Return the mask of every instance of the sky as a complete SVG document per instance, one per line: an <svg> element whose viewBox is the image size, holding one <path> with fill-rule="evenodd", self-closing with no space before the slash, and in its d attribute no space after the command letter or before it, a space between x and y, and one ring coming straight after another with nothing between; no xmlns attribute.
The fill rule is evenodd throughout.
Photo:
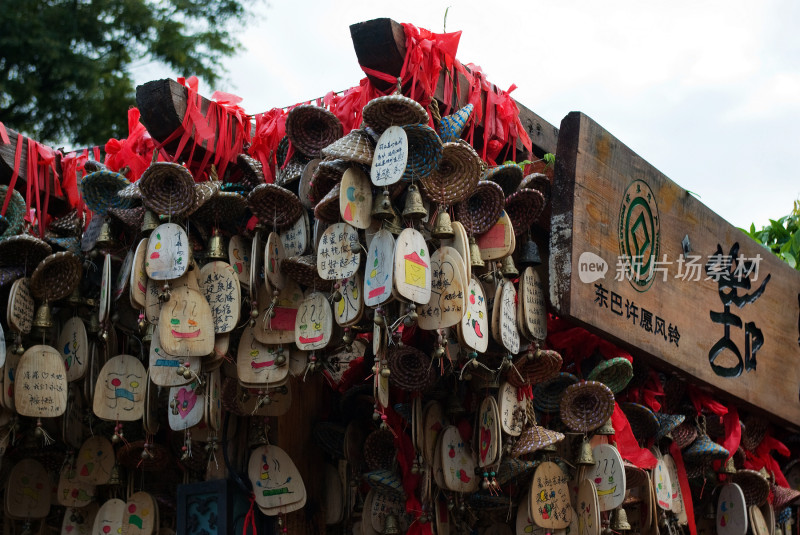
<svg viewBox="0 0 800 535"><path fill-rule="evenodd" d="M745 1L673 0L665 3L648 0L478 2L474 1L404 0L399 2L274 0L257 6L241 34L241 52L223 62L228 72L217 87L200 86L201 93L209 97L216 88L243 96L242 105L249 114L286 106L357 85L363 76L354 53L348 26L382 16L442 33L447 7L446 31L463 31L457 56L461 62L479 64L492 82L504 89L517 85L511 96L556 126L571 111L583 112L730 223L740 227L761 226L792 211L793 201L800 198L797 155L800 139L800 2L787 0ZM146 65L133 72L138 84L157 77L180 75Z"/></svg>

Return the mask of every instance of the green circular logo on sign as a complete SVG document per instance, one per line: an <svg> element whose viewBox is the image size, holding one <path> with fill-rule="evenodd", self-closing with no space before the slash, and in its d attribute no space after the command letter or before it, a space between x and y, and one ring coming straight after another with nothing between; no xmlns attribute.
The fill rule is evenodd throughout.
<svg viewBox="0 0 800 535"><path fill-rule="evenodd" d="M620 210L618 236L620 248L620 263L624 267L625 275L635 290L643 292L649 289L655 277L655 264L658 258L660 239L660 223L658 209L655 196L649 186L643 180L634 180L627 188L624 194Z"/></svg>

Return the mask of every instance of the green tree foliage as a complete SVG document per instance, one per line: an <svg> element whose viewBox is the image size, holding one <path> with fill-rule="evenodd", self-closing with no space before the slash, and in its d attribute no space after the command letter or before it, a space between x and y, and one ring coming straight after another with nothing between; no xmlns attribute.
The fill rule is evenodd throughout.
<svg viewBox="0 0 800 535"><path fill-rule="evenodd" d="M0 0L0 121L37 139L51 143L70 142L80 146L103 143L110 137L123 137L127 134L126 112L135 102L135 90L130 71L135 62L161 62L178 72L197 76L212 85L221 74L220 61L234 52L238 44L237 37L229 30L234 24L243 22L247 9L245 4L254 0Z"/></svg>
<svg viewBox="0 0 800 535"><path fill-rule="evenodd" d="M740 229L752 238L772 251L795 269L800 270L800 201L795 201L792 213L777 220L770 220L770 225L764 227L760 230L756 230L755 225L751 223L750 230Z"/></svg>

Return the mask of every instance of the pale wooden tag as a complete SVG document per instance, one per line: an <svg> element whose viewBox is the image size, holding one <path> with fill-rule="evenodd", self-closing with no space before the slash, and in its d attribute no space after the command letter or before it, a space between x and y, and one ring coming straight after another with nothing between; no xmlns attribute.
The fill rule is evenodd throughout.
<svg viewBox="0 0 800 535"><path fill-rule="evenodd" d="M754 535L769 535L769 529L763 514L757 505L751 505L749 508L749 518L753 534Z"/></svg>
<svg viewBox="0 0 800 535"><path fill-rule="evenodd" d="M659 459L654 470L653 482L655 490L656 500L659 507L665 510L671 510L673 502L672 486L668 469L663 460Z"/></svg>
<svg viewBox="0 0 800 535"><path fill-rule="evenodd" d="M157 331L157 325L161 312L161 302L159 299L161 292L161 285L159 282L152 279L147 279L146 296L146 302L145 313L148 323L155 325Z"/></svg>
<svg viewBox="0 0 800 535"><path fill-rule="evenodd" d="M601 511L608 511L621 505L624 499L626 487L626 480L624 466L620 454L614 446L607 444L601 444L593 448L593 455L597 463L586 471L586 477L594 483L596 489Z"/></svg>
<svg viewBox="0 0 800 535"><path fill-rule="evenodd" d="M168 421L171 429L174 431L183 431L198 424L202 420L204 413L205 393L203 388L201 388L197 379L195 379L187 385L171 387L169 393ZM172 406L173 401L176 401L176 408Z"/></svg>
<svg viewBox="0 0 800 535"><path fill-rule="evenodd" d="M497 344L503 345L500 325L501 325L500 320L502 316L502 307L503 299L502 299L504 284L503 282L499 282L494 286L495 290L491 300L488 305L489 305L491 312L490 320L492 337Z"/></svg>
<svg viewBox="0 0 800 535"><path fill-rule="evenodd" d="M22 459L14 465L8 477L5 492L5 503L8 514L14 517L24 519L37 519L46 517L50 509L52 485L46 469L38 461L31 459Z"/></svg>
<svg viewBox="0 0 800 535"><path fill-rule="evenodd" d="M295 342L299 350L312 351L326 347L330 341L333 328L333 321L331 308L324 294L317 292L312 292L301 304L298 310L295 323Z"/></svg>
<svg viewBox="0 0 800 535"><path fill-rule="evenodd" d="M345 222L358 229L367 229L372 221L371 213L372 205L372 186L366 174L359 167L350 167L342 176L339 200L340 214Z"/></svg>
<svg viewBox="0 0 800 535"><path fill-rule="evenodd" d="M503 285L500 312L500 327L502 344L511 354L515 354L519 353L520 345L520 337L517 325L516 310L517 312L516 302L517 296L515 287L511 281L506 280Z"/></svg>
<svg viewBox="0 0 800 535"><path fill-rule="evenodd" d="M115 457L113 448L109 440L102 436L96 435L86 440L81 447L75 459L75 463L77 471L75 478L77 481L87 483L91 485L103 485L107 484L110 478L112 469L115 463Z"/></svg>
<svg viewBox="0 0 800 535"><path fill-rule="evenodd" d="M287 279L285 287L279 291L275 305L271 305L272 296L265 291L259 293L259 308L261 312L256 324L255 337L259 342L267 344L282 344L294 342L295 338L294 328L299 307L303 300L303 294L296 282L291 279ZM272 317L267 313L272 309Z"/></svg>
<svg viewBox="0 0 800 535"><path fill-rule="evenodd" d="M442 246L449 246L454 248L459 254L462 260L464 267L464 280L468 280L472 277L471 260L469 245L469 239L465 229L461 223L457 221L452 221L451 225L454 232L454 238L443 240L441 242Z"/></svg>
<svg viewBox="0 0 800 535"><path fill-rule="evenodd" d="M743 493L740 487L734 483L722 485L717 502L716 531L719 535L746 535L748 527L748 519L746 501Z"/></svg>
<svg viewBox="0 0 800 535"><path fill-rule="evenodd" d="M108 360L101 370L97 380L99 390L96 389L93 401L93 412L99 418L111 421L133 421L141 419L143 414L147 375L144 367L138 359L130 355L119 355Z"/></svg>
<svg viewBox="0 0 800 535"><path fill-rule="evenodd" d="M310 229L308 212L304 209L301 216L291 227L279 233L284 249L287 258L304 255L309 246L310 238Z"/></svg>
<svg viewBox="0 0 800 535"><path fill-rule="evenodd" d="M675 462L671 455L668 454L664 455L662 460L669 476L669 480L671 485L672 501L671 512L675 513L680 523L682 521L682 517L685 518L685 514L683 502L683 498L681 493L677 469Z"/></svg>
<svg viewBox="0 0 800 535"><path fill-rule="evenodd" d="M254 329L247 325L242 333L238 348L237 365L237 374L240 382L245 385L252 386L265 386L271 383L279 383L285 379L289 371L288 360L290 350L287 346L266 345L259 342L254 335ZM287 358L287 362L280 366L276 364L275 359L282 354Z"/></svg>
<svg viewBox="0 0 800 535"><path fill-rule="evenodd" d="M544 288L540 277L533 267L528 266L524 271L520 281L520 301L523 305L524 316L521 320L532 337L537 340L544 340L547 335L547 314L545 302Z"/></svg>
<svg viewBox="0 0 800 535"><path fill-rule="evenodd" d="M405 130L398 126L390 126L381 134L374 152L370 175L372 183L380 187L392 185L402 178L406 168L409 152L408 139Z"/></svg>
<svg viewBox="0 0 800 535"><path fill-rule="evenodd" d="M512 436L518 436L521 434L524 421L524 403L518 399L518 389L509 383L504 381L501 385L497 395L498 397L498 407L502 432Z"/></svg>
<svg viewBox="0 0 800 535"><path fill-rule="evenodd" d="M5 364L7 347L6 345L5 334L3 326L0 323L0 368ZM0 384L2 384L2 376L0 376ZM2 402L1 395L0 397L0 405Z"/></svg>
<svg viewBox="0 0 800 535"><path fill-rule="evenodd" d="M145 268L145 263L147 254L148 238L144 238L139 241L136 247L130 274L129 287L129 297L131 306L135 309L140 309L145 308L146 304L147 282L147 274Z"/></svg>
<svg viewBox="0 0 800 535"><path fill-rule="evenodd" d="M197 356L183 357L179 357L171 355L164 350L160 341L159 330L157 327L153 332L149 353L149 366L150 380L157 385L163 387L178 386L186 384L191 381L182 375L177 373L179 367L188 363L188 368L198 374L201 366L201 357Z"/></svg>
<svg viewBox="0 0 800 535"><path fill-rule="evenodd" d="M122 535L151 535L155 528L158 515L157 504L151 495L146 492L137 492L129 497L125 506L122 528Z"/></svg>
<svg viewBox="0 0 800 535"><path fill-rule="evenodd" d="M78 481L76 477L77 473L77 468L70 463L66 463L62 468L60 472L58 486L56 494L56 499L59 505L78 508L85 507L91 503L95 498L96 494L96 490L94 486L90 484Z"/></svg>
<svg viewBox="0 0 800 535"><path fill-rule="evenodd" d="M275 445L267 445L254 449L251 454L248 465L248 475L253 487L256 502L261 508L270 509L278 508L293 504L305 499L306 491L302 478L293 461L285 451Z"/></svg>
<svg viewBox="0 0 800 535"><path fill-rule="evenodd" d="M599 535L600 531L600 510L598 504L597 492L593 482L589 479L585 479L580 482L577 497L578 534L583 535Z"/></svg>
<svg viewBox="0 0 800 535"><path fill-rule="evenodd" d="M122 534L126 506L125 502L119 499L114 498L103 503L98 512L93 525L92 535L111 535Z"/></svg>
<svg viewBox="0 0 800 535"><path fill-rule="evenodd" d="M213 352L214 344L214 326L209 304L199 291L186 287L171 290L169 301L165 302L162 308L158 324L160 342L164 350L171 355L182 356L206 356Z"/></svg>
<svg viewBox="0 0 800 535"><path fill-rule="evenodd" d="M282 241L277 232L271 232L268 237L266 242L264 256L264 273L265 279L269 281L270 285L275 288L280 289L284 288L286 277L281 269L281 265L283 261L287 256L284 249Z"/></svg>
<svg viewBox="0 0 800 535"><path fill-rule="evenodd" d="M433 462L429 464L432 468L434 484L441 489L447 488L446 486L444 474L443 453L443 436L440 432L435 444L433 452Z"/></svg>
<svg viewBox="0 0 800 535"><path fill-rule="evenodd" d="M514 233L511 221L504 209L497 222L488 231L481 235L476 237L477 243L481 251L481 255L484 261L497 260L509 255L513 252L515 243L514 238Z"/></svg>
<svg viewBox="0 0 800 535"><path fill-rule="evenodd" d="M220 370L216 369L207 373L206 398L206 411L205 420L212 433L216 435L222 431L221 385L222 380Z"/></svg>
<svg viewBox="0 0 800 535"><path fill-rule="evenodd" d="M213 320L215 333L229 333L238 325L241 307L241 294L240 283L235 271L230 264L220 261L215 261L207 264L200 270L200 288L210 307Z"/></svg>
<svg viewBox="0 0 800 535"><path fill-rule="evenodd" d="M98 238L105 219L104 217L93 217L88 224L81 237L81 250L84 252L88 252L93 249Z"/></svg>
<svg viewBox="0 0 800 535"><path fill-rule="evenodd" d="M401 495L378 492L374 490L369 491L374 494L371 502L371 506L368 512L371 521L372 527L377 533L384 533L386 517L391 514L398 520L401 529L404 533L407 528L407 522L405 522L405 500Z"/></svg>
<svg viewBox="0 0 800 535"><path fill-rule="evenodd" d="M228 246L228 256L229 262L241 283L248 287L250 282L250 261L251 245L250 241L240 235L233 235L229 241Z"/></svg>
<svg viewBox="0 0 800 535"><path fill-rule="evenodd" d="M563 529L570 525L573 510L569 500L568 477L557 464L549 461L542 463L538 466L531 482L530 499L530 512L533 520L538 526L549 529Z"/></svg>
<svg viewBox="0 0 800 535"><path fill-rule="evenodd" d="M12 284L9 295L9 302L7 312L7 323L12 330L26 334L30 333L34 315L34 301L29 288L29 278L22 278L17 280Z"/></svg>
<svg viewBox="0 0 800 535"><path fill-rule="evenodd" d="M470 281L466 293L466 305L465 312L461 320L458 324L458 335L462 344L474 350L479 353L485 352L488 347L489 329L489 318L486 306L487 306L482 287L479 281L474 276Z"/></svg>
<svg viewBox="0 0 800 535"><path fill-rule="evenodd" d="M191 251L188 236L182 227L173 223L167 223L159 226L151 233L148 242L145 266L148 277L155 280L169 280L176 279L185 273L191 261Z"/></svg>
<svg viewBox="0 0 800 535"><path fill-rule="evenodd" d="M502 439L500 433L499 412L497 404L493 397L487 395L482 402L476 415L476 438L478 466L482 468L492 465L497 462L499 454L499 448Z"/></svg>
<svg viewBox="0 0 800 535"><path fill-rule="evenodd" d="M365 268L364 289L364 301L367 306L375 307L385 302L391 297L394 265L394 256L395 241L393 235L387 229L380 229L373 237L368 250Z"/></svg>
<svg viewBox="0 0 800 535"><path fill-rule="evenodd" d="M425 461L428 465L432 465L434 460L434 450L440 435L442 431L447 424L447 419L442 405L437 401L429 401L424 408L422 419L423 441L423 456Z"/></svg>
<svg viewBox="0 0 800 535"><path fill-rule="evenodd" d="M330 384L335 388L339 385L345 372L349 369L350 362L358 358L366 356L366 344L363 340L357 339L352 342L350 351L345 347L328 356L324 362L323 374Z"/></svg>
<svg viewBox="0 0 800 535"><path fill-rule="evenodd" d="M321 236L318 246L317 255L317 270L320 277L326 280L337 280L352 277L357 271L360 265L360 244L357 230L346 223L336 223L328 227Z"/></svg>
<svg viewBox="0 0 800 535"><path fill-rule="evenodd" d="M529 509L528 505L530 501L530 497L529 492L526 492L521 501L517 511L515 526L515 535L545 535L545 530L535 524L529 513Z"/></svg>
<svg viewBox="0 0 800 535"><path fill-rule="evenodd" d="M134 258L134 251L129 249L114 280L112 297L115 302L124 294L128 287L128 283L131 275Z"/></svg>
<svg viewBox="0 0 800 535"><path fill-rule="evenodd" d="M142 422L145 433L155 435L158 431L160 427L158 410L159 394L159 389L155 383L151 380L152 374L152 368L148 368L148 379L146 384L145 401L145 407Z"/></svg>
<svg viewBox="0 0 800 535"><path fill-rule="evenodd" d="M447 426L442 432L442 465L445 488L456 492L469 493L478 491L480 479L474 473L477 466L476 456L469 443L461 438L458 428L454 426Z"/></svg>
<svg viewBox="0 0 800 535"><path fill-rule="evenodd" d="M334 314L337 324L344 327L353 325L361 319L364 307L364 303L363 286L361 280L361 274L357 271L353 276L347 279L342 284L340 288L342 299L338 302L333 302Z"/></svg>
<svg viewBox="0 0 800 535"><path fill-rule="evenodd" d="M373 381L374 387L374 394L379 405L384 408L389 407L389 379L378 372L374 377Z"/></svg>
<svg viewBox="0 0 800 535"><path fill-rule="evenodd" d="M464 274L463 263L457 251L451 247L443 246L431 255L431 297L427 305L420 306L418 311L419 317L418 322L421 329L432 330L446 328L460 323L465 314L467 301L466 296L466 281L462 278Z"/></svg>
<svg viewBox="0 0 800 535"><path fill-rule="evenodd" d="M259 279L261 272L264 250L264 246L262 239L261 232L257 230L251 242L251 244L249 278L248 286L251 300L255 299L258 294L259 288ZM265 278L265 284L267 281Z"/></svg>
<svg viewBox="0 0 800 535"><path fill-rule="evenodd" d="M420 232L412 228L405 228L397 238L394 255L394 276L395 288L400 296L418 304L427 304L431 298L431 277L430 256L424 238Z"/></svg>
<svg viewBox="0 0 800 535"><path fill-rule="evenodd" d="M63 325L57 346L62 355L67 375L68 382L79 380L85 375L88 362L88 340L85 326L81 318L76 316L69 319Z"/></svg>
<svg viewBox="0 0 800 535"><path fill-rule="evenodd" d="M93 502L84 508L79 508L67 507L65 511L61 527L60 535L91 535L94 521L99 509L99 504Z"/></svg>
<svg viewBox="0 0 800 535"><path fill-rule="evenodd" d="M42 345L32 347L25 351L16 367L14 394L16 411L22 416L37 417L57 417L62 415L66 409L68 386L65 367L63 359L59 352L50 346Z"/></svg>

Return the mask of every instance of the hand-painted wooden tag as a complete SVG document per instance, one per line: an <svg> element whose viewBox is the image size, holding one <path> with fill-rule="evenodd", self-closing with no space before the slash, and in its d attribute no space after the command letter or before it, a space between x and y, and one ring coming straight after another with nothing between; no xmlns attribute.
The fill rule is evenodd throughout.
<svg viewBox="0 0 800 535"><path fill-rule="evenodd" d="M104 217L93 217L82 234L81 239L81 250L84 252L88 252L93 249L98 238L105 219Z"/></svg>
<svg viewBox="0 0 800 535"><path fill-rule="evenodd" d="M148 279L146 289L146 302L145 313L148 323L155 325L158 323L161 312L161 302L159 299L161 292L161 286L158 281L152 279Z"/></svg>
<svg viewBox="0 0 800 535"><path fill-rule="evenodd" d="M4 328L0 323L0 368L4 365L6 357L6 351L7 349ZM2 383L1 378L2 378L0 375L0 384Z"/></svg>
<svg viewBox="0 0 800 535"><path fill-rule="evenodd" d="M744 495L740 487L734 483L723 485L720 491L717 503L716 528L719 535L746 535L748 526L748 519L746 503Z"/></svg>
<svg viewBox="0 0 800 535"><path fill-rule="evenodd" d="M500 259L512 253L514 248L514 233L511 221L507 214L504 210L497 222L485 233L475 238L481 251L481 255L484 261Z"/></svg>
<svg viewBox="0 0 800 535"><path fill-rule="evenodd" d="M675 462L671 455L667 454L664 455L662 460L669 476L669 480L671 484L672 504L670 511L676 514L680 522L682 513L685 516L682 493L681 493L677 469Z"/></svg>
<svg viewBox="0 0 800 535"><path fill-rule="evenodd" d="M317 257L317 270L320 277L326 280L337 280L352 277L360 266L360 245L357 230L346 223L337 223L328 227L322 235L318 244Z"/></svg>
<svg viewBox="0 0 800 535"><path fill-rule="evenodd" d="M299 350L310 351L325 348L330 341L333 327L333 321L331 308L324 294L315 291L307 297L301 304L298 310L295 323L295 342Z"/></svg>
<svg viewBox="0 0 800 535"><path fill-rule="evenodd" d="M162 347L167 353L177 356L205 356L210 354L214 347L214 326L209 304L199 291L187 287L172 290L169 300L162 307L158 325L159 337Z"/></svg>
<svg viewBox="0 0 800 535"><path fill-rule="evenodd" d="M204 389L200 388L199 382L196 379L187 385L182 386L170 387L169 396L168 420L170 427L173 431L183 431L198 424L202 420L204 413Z"/></svg>
<svg viewBox="0 0 800 535"><path fill-rule="evenodd" d="M586 477L592 480L596 488L601 511L608 511L621 505L625 495L626 481L624 468L620 454L614 446L606 444L601 444L593 448L593 454L596 461L595 465L587 470Z"/></svg>
<svg viewBox="0 0 800 535"><path fill-rule="evenodd" d="M68 319L63 325L57 346L62 355L67 375L68 382L70 382L81 379L85 374L88 361L88 341L86 329L82 320L78 316Z"/></svg>
<svg viewBox="0 0 800 535"><path fill-rule="evenodd" d="M63 359L59 352L50 346L38 345L32 347L25 351L16 367L14 394L16 411L22 416L37 417L57 417L62 415L66 408L68 389L67 377Z"/></svg>
<svg viewBox="0 0 800 535"><path fill-rule="evenodd" d="M259 279L261 272L264 250L264 245L262 239L261 232L257 230L251 242L250 263L248 288L251 300L255 298L258 293L259 287Z"/></svg>
<svg viewBox="0 0 800 535"><path fill-rule="evenodd" d="M67 507L65 511L61 527L60 535L92 535L93 524L99 508L99 504L93 502L84 508L79 508Z"/></svg>
<svg viewBox="0 0 800 535"><path fill-rule="evenodd" d="M469 493L477 491L479 487L479 478L474 474L477 463L475 455L469 443L461 438L458 428L454 426L448 426L442 432L442 464L445 487L449 490L464 493Z"/></svg>
<svg viewBox="0 0 800 535"><path fill-rule="evenodd" d="M99 309L98 314L100 323L102 324L108 316L110 312L111 271L111 255L107 253L104 257L100 288L99 305Z"/></svg>
<svg viewBox="0 0 800 535"><path fill-rule="evenodd" d="M285 253L287 258L297 256L302 256L308 248L310 240L310 229L308 212L304 210L300 218L290 227L279 234L284 248Z"/></svg>
<svg viewBox="0 0 800 535"><path fill-rule="evenodd" d="M250 241L239 235L235 235L231 237L228 246L228 254L229 262L242 285L249 286L250 280L250 263L251 245Z"/></svg>
<svg viewBox="0 0 800 535"><path fill-rule="evenodd" d="M237 373L239 380L243 385L259 387L283 381L289 372L288 360L290 350L288 346L265 345L257 341L254 335L254 329L248 325L244 328L239 342L237 360ZM282 355L287 359L283 365L276 364L276 359Z"/></svg>
<svg viewBox="0 0 800 535"><path fill-rule="evenodd" d="M349 350L345 347L338 351L325 357L323 374L332 387L337 388L341 382L344 373L349 370L350 362L358 358L363 358L366 353L366 342L359 339L353 341Z"/></svg>
<svg viewBox="0 0 800 535"><path fill-rule="evenodd" d="M515 535L545 535L545 529L540 527L535 524L529 513L529 506L530 498L529 493L526 492L521 501L517 511L515 526Z"/></svg>
<svg viewBox="0 0 800 535"><path fill-rule="evenodd" d="M516 313L517 309L516 304L517 294L513 284L511 281L506 280L503 285L500 312L500 324L501 338L503 345L511 354L515 354L519 353L520 345L520 336L517 327L517 322Z"/></svg>
<svg viewBox="0 0 800 535"><path fill-rule="evenodd" d="M188 369L193 371L199 373L201 366L201 357L197 356L183 357L174 356L166 352L163 348L160 341L159 328L154 329L149 352L149 362L150 378L156 385L164 387L177 386L184 385L191 381L191 378L187 379L181 374L177 373L179 367L188 365Z"/></svg>
<svg viewBox="0 0 800 535"><path fill-rule="evenodd" d="M485 352L488 348L489 328L489 317L487 312L486 301L481 284L474 276L470 281L466 293L466 311L461 320L458 327L459 336L465 345L479 353Z"/></svg>
<svg viewBox="0 0 800 535"><path fill-rule="evenodd" d="M433 462L428 464L432 467L434 484L441 489L447 488L445 483L443 459L443 448L442 433L439 433L433 450Z"/></svg>
<svg viewBox="0 0 800 535"><path fill-rule="evenodd" d="M119 355L110 359L106 363L101 370L97 382L97 387L93 401L93 412L99 418L110 421L135 421L141 419L144 411L144 398L146 386L146 370L142 364L137 358L130 355Z"/></svg>
<svg viewBox="0 0 800 535"><path fill-rule="evenodd" d="M263 291L259 293L259 306L261 313L256 323L255 336L259 342L267 344L275 344L290 343L295 341L294 328L299 307L303 300L303 294L297 283L291 279L287 279L285 287L279 291L275 305L271 305L272 296ZM268 314L271 310L273 315Z"/></svg>
<svg viewBox="0 0 800 535"><path fill-rule="evenodd" d="M207 378L205 420L210 430L214 434L220 434L222 430L222 417L221 394L222 382L220 369L216 369L206 374Z"/></svg>
<svg viewBox="0 0 800 535"><path fill-rule="evenodd" d="M147 275L145 267L145 263L147 254L148 238L142 238L139 242L135 250L133 261L130 274L129 287L129 295L131 306L135 309L145 308L146 304L147 282Z"/></svg>
<svg viewBox="0 0 800 535"><path fill-rule="evenodd" d="M363 313L364 304L363 287L361 280L361 274L357 272L352 276L342 283L340 290L342 300L333 303L334 311L334 316L338 325L345 327L357 323L360 319Z"/></svg>
<svg viewBox="0 0 800 535"><path fill-rule="evenodd" d="M5 491L7 513L11 516L24 519L37 519L46 517L50 509L52 485L48 473L42 464L32 459L23 459L14 465L9 475Z"/></svg>
<svg viewBox="0 0 800 535"><path fill-rule="evenodd" d="M461 267L462 261L455 248L445 246L435 251L431 256L431 297L427 305L422 305L418 311L419 317L418 322L421 329L432 330L446 328L460 323L465 314L467 301L466 296L466 283L462 277L465 270Z"/></svg>
<svg viewBox="0 0 800 535"><path fill-rule="evenodd" d="M103 503L98 512L95 518L92 531L92 535L109 535L122 534L124 517L125 517L125 502L119 499L114 498Z"/></svg>
<svg viewBox="0 0 800 535"><path fill-rule="evenodd" d="M423 455L425 462L429 465L433 465L435 447L442 431L447 424L447 419L445 415L444 409L438 401L431 401L424 407L423 414Z"/></svg>
<svg viewBox="0 0 800 535"><path fill-rule="evenodd" d="M267 445L254 449L251 454L248 465L248 475L252 485L256 502L261 508L272 509L292 504L305 499L306 491L302 478L293 461L285 451L275 445Z"/></svg>
<svg viewBox="0 0 800 535"><path fill-rule="evenodd" d="M286 278L285 274L281 271L281 265L286 256L282 241L277 232L271 232L267 238L264 255L264 275L272 287L280 289L284 287Z"/></svg>
<svg viewBox="0 0 800 535"><path fill-rule="evenodd" d="M158 408L159 396L159 389L155 383L151 380L153 368L148 368L148 379L146 383L145 400L145 405L142 423L145 433L155 435L158 431L160 427Z"/></svg>
<svg viewBox="0 0 800 535"><path fill-rule="evenodd" d="M34 301L29 288L29 278L17 279L12 285L9 295L9 301L7 313L7 323L11 329L24 334L30 333L34 315Z"/></svg>
<svg viewBox="0 0 800 535"><path fill-rule="evenodd" d="M525 328L535 340L544 340L547 335L547 314L545 304L544 288L540 276L532 267L528 267L524 271L520 281L520 294L519 299L522 304L523 317L519 319L520 323L524 323Z"/></svg>
<svg viewBox="0 0 800 535"><path fill-rule="evenodd" d="M514 386L507 382L503 382L498 392L498 408L500 415L500 420L502 431L512 436L518 436L521 434L524 421L524 405L518 398L518 389Z"/></svg>
<svg viewBox="0 0 800 535"><path fill-rule="evenodd" d="M557 464L547 461L538 466L531 483L530 498L530 507L531 517L538 526L550 529L562 529L568 527L571 521L572 509L569 498L568 477Z"/></svg>
<svg viewBox="0 0 800 535"><path fill-rule="evenodd" d="M500 433L499 412L497 404L493 397L488 396L484 398L476 415L476 437L478 466L483 468L493 464L497 461L498 457L501 438Z"/></svg>
<svg viewBox="0 0 800 535"><path fill-rule="evenodd" d="M461 223L457 221L453 221L452 226L454 233L454 237L451 239L442 240L440 245L453 247L459 254L463 262L465 279L469 281L472 276L471 261L469 245L469 239L465 229Z"/></svg>
<svg viewBox="0 0 800 535"><path fill-rule="evenodd" d="M398 521L402 532L405 532L404 526L405 522L405 500L401 495L397 494L378 492L371 490L373 497L371 501L371 506L368 512L373 529L378 533L384 533L386 517L393 514Z"/></svg>
<svg viewBox="0 0 800 535"><path fill-rule="evenodd" d="M102 436L96 435L84 441L75 459L75 463L77 471L75 478L80 482L84 482L93 485L104 485L108 483L110 478L112 469L115 463L115 457L113 448L109 440Z"/></svg>
<svg viewBox="0 0 800 535"><path fill-rule="evenodd" d="M373 379L374 395L380 407L386 408L389 407L389 378L379 373L375 373Z"/></svg>
<svg viewBox="0 0 800 535"><path fill-rule="evenodd" d="M238 323L241 309L241 296L240 283L233 268L226 262L217 261L206 264L200 271L200 288L210 307L213 320L215 333L227 333L232 331Z"/></svg>
<svg viewBox="0 0 800 535"><path fill-rule="evenodd" d="M12 410L16 409L14 398L15 398L15 382L17 375L17 367L20 359L20 355L16 354L13 349L9 347L6 352L6 361L3 370L3 390L2 394L3 402L3 406Z"/></svg>
<svg viewBox="0 0 800 535"><path fill-rule="evenodd" d="M173 223L165 223L156 228L149 237L145 263L145 267L148 277L155 280L170 280L175 279L183 275L191 262L190 246L188 236L182 227Z"/></svg>
<svg viewBox="0 0 800 535"><path fill-rule="evenodd" d="M157 504L151 495L146 492L137 492L129 497L125 506L122 528L122 535L151 535L156 527L157 515Z"/></svg>
<svg viewBox="0 0 800 535"><path fill-rule="evenodd" d="M365 268L364 289L364 299L367 306L375 307L387 301L391 296L393 278L395 241L391 232L385 229L381 229L373 237L368 250Z"/></svg>
<svg viewBox="0 0 800 535"><path fill-rule="evenodd" d="M124 294L127 289L132 269L134 258L134 250L129 250L124 258L116 277L114 281L112 297L115 302Z"/></svg>
<svg viewBox="0 0 800 535"><path fill-rule="evenodd" d="M489 303L490 309L491 310L490 319L492 338L496 342L502 346L502 334L500 326L501 324L500 320L502 316L502 310L504 282L497 282L495 285L495 291Z"/></svg>
<svg viewBox="0 0 800 535"><path fill-rule="evenodd" d="M372 163L370 175L372 183L380 187L392 185L402 178L406 168L409 152L408 140L405 130L398 126L391 126L384 131L378 140Z"/></svg>
<svg viewBox="0 0 800 535"><path fill-rule="evenodd" d="M62 468L60 472L56 498L58 504L63 506L80 508L89 505L95 498L96 494L96 490L93 485L83 482L78 481L76 477L77 473L77 468L71 463L67 463Z"/></svg>
<svg viewBox="0 0 800 535"><path fill-rule="evenodd" d="M580 535L599 535L600 531L600 509L598 505L598 501L597 492L594 483L588 479L580 481L576 504L578 520L578 529L577 533Z"/></svg>
<svg viewBox="0 0 800 535"><path fill-rule="evenodd" d="M766 521L762 512L757 505L751 505L749 508L749 519L753 535L769 535L770 531L767 525Z"/></svg>
<svg viewBox="0 0 800 535"><path fill-rule="evenodd" d="M420 232L412 228L405 228L397 238L394 255L395 287L401 297L418 304L427 304L431 298L431 275L430 256L424 238Z"/></svg>
<svg viewBox="0 0 800 535"><path fill-rule="evenodd" d="M350 167L342 176L339 202L340 212L343 221L358 229L366 229L371 225L372 191L372 186L368 177L360 168Z"/></svg>
<svg viewBox="0 0 800 535"><path fill-rule="evenodd" d="M672 486L669 474L667 467L663 461L663 459L659 459L654 470L654 477L653 481L655 489L655 493L658 506L662 509L667 510L671 510L673 501Z"/></svg>

